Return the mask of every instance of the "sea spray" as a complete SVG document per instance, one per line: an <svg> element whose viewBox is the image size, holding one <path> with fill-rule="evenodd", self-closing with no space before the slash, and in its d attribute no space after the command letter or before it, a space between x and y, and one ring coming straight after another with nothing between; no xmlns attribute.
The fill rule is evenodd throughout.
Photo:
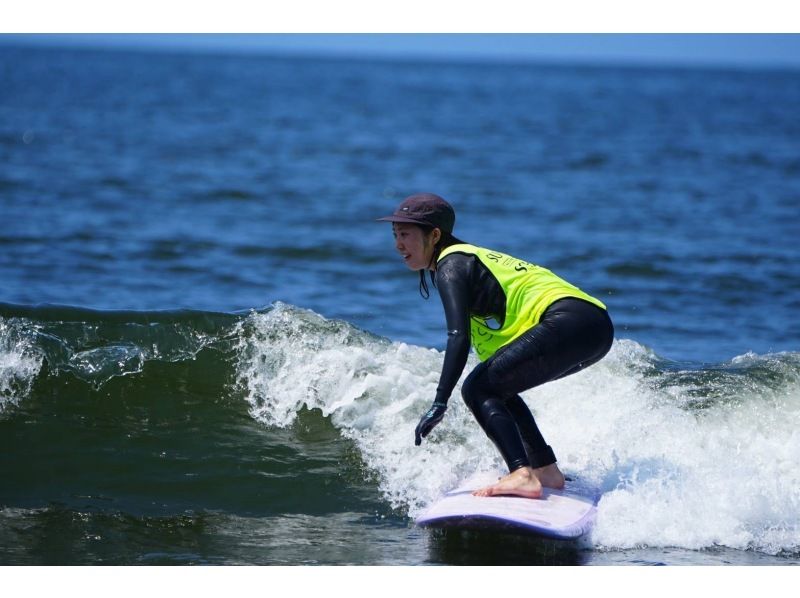
<svg viewBox="0 0 800 598"><path fill-rule="evenodd" d="M15 318L6 319L0 316L0 414L9 407L17 404L29 394L34 381L42 366L42 355L35 349L30 322Z"/></svg>
<svg viewBox="0 0 800 598"><path fill-rule="evenodd" d="M146 362L181 362L195 359L198 353L208 347L227 350L233 324L241 318L235 315L185 310L156 312L114 311L100 311L60 306L23 307L0 304L2 311L12 315L7 318L0 317L0 354L2 358L2 395L15 402L28 391L42 364L46 362L50 376L66 372L98 389L114 378L142 373Z"/></svg>

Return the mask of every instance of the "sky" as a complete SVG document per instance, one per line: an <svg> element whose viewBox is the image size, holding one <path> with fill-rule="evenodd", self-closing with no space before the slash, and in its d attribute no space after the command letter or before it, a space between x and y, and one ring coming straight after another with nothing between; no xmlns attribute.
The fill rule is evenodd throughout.
<svg viewBox="0 0 800 598"><path fill-rule="evenodd" d="M693 65L800 68L800 16L800 11L787 0L577 0L544 3L539 0L320 0L293 0L291 4L234 0L195 0L181 3L176 0L147 0L107 2L96 0L28 0L5 11L0 27L0 44L34 44L192 51L267 53L390 58L395 57L472 60Z"/></svg>
<svg viewBox="0 0 800 598"><path fill-rule="evenodd" d="M706 65L800 68L800 34L790 34L203 34L69 34L51 35L0 35L0 42L28 43L54 45L149 49L167 48L172 50L324 55L390 58L395 57L472 60L525 60L555 62L570 61L606 63Z"/></svg>

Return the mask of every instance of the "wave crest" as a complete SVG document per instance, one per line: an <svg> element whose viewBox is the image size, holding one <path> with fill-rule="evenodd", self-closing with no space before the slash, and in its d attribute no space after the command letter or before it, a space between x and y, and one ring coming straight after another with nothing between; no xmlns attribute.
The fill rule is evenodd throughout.
<svg viewBox="0 0 800 598"><path fill-rule="evenodd" d="M0 413L10 406L17 404L30 393L33 384L42 367L43 357L36 349L33 338L24 322L14 319L5 319L0 316Z"/></svg>
<svg viewBox="0 0 800 598"><path fill-rule="evenodd" d="M441 351L392 341L290 305L278 303L267 309L238 314L215 314L200 312L115 313L43 308L0 309L0 410L20 403L47 377L46 391L69 398L62 374L77 378L96 388L115 378L126 377L126 392L145 398L164 385L181 387L177 391L228 395L219 408L245 404L252 418L265 426L290 427L305 409L320 411L342 436L354 442L365 468L364 477L375 481L390 506L413 516L442 493L478 472L503 474L503 462L455 391L444 420L419 448L413 444L414 428L435 395L443 359ZM772 554L800 553L800 472L796 467L800 437L800 353L747 354L717 365L668 362L633 340L617 339L608 356L587 370L523 393L547 440L553 446L563 470L603 492L592 542L603 547L672 546L695 549L720 545ZM171 365L147 368L154 360ZM478 362L471 356L465 374Z"/></svg>

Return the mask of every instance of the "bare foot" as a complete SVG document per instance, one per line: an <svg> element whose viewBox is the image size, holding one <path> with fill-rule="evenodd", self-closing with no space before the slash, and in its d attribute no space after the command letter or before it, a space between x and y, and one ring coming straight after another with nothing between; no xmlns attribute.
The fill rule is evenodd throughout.
<svg viewBox="0 0 800 598"><path fill-rule="evenodd" d="M534 473L533 469L529 467L524 467L514 471L501 479L495 484L473 492L474 496L488 497L502 495L510 495L519 496L527 498L539 498L542 493L542 485Z"/></svg>

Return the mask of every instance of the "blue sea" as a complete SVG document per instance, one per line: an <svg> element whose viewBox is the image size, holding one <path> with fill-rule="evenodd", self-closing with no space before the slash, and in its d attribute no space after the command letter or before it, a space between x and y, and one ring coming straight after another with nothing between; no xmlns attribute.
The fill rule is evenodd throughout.
<svg viewBox="0 0 800 598"><path fill-rule="evenodd" d="M194 564L355 565L782 565L800 560L800 71L307 57L25 47L7 39L0 47L0 565ZM455 393L445 420L421 447L413 446L414 427L434 397L447 336L437 293L426 302L394 249L390 225L373 221L419 190L437 193L455 205L459 238L543 265L605 302L617 327L614 347L604 360L584 372L523 394L567 474L602 491L593 533L577 542L554 542L504 532L421 529L413 518L444 492L478 471L502 473L502 461Z"/></svg>

